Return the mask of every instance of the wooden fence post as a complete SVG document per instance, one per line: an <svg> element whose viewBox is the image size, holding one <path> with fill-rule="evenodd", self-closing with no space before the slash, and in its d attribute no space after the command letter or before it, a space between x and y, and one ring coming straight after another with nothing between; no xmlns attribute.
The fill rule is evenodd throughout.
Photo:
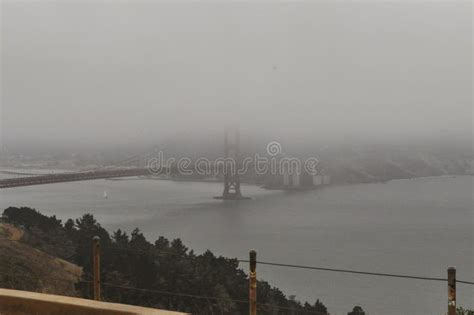
<svg viewBox="0 0 474 315"><path fill-rule="evenodd" d="M454 267L450 267L447 271L448 271L448 315L456 315L456 270Z"/></svg>
<svg viewBox="0 0 474 315"><path fill-rule="evenodd" d="M256 302L257 296L257 290L256 269L256 252L255 250L251 250L249 254L250 258L250 262L249 283L249 314L252 315L256 315L257 313L257 300Z"/></svg>
<svg viewBox="0 0 474 315"><path fill-rule="evenodd" d="M101 294L100 273L100 237L96 236L94 237L93 238L92 246L93 254L93 282L94 300L96 300L100 301L101 299Z"/></svg>

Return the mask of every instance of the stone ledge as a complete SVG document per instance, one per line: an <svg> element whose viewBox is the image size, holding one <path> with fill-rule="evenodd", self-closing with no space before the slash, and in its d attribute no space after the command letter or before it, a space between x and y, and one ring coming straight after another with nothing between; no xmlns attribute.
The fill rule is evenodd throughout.
<svg viewBox="0 0 474 315"><path fill-rule="evenodd" d="M136 315L140 314L145 315L178 315L183 313L155 309L114 303L102 302L78 298L54 295L6 289L0 289L0 315L45 315L43 314L53 315Z"/></svg>

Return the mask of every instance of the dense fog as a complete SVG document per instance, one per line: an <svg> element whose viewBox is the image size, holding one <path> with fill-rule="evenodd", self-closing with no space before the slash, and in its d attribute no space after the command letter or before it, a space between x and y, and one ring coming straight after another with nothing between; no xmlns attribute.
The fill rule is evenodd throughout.
<svg viewBox="0 0 474 315"><path fill-rule="evenodd" d="M472 3L416 1L398 2L343 1L331 2L171 2L1 1L2 103L1 131L3 145L35 144L42 147L50 145L132 145L162 142L171 139L221 140L224 127L238 126L246 139L279 137L301 142L312 140L349 142L353 139L383 142L443 139L472 140Z"/></svg>

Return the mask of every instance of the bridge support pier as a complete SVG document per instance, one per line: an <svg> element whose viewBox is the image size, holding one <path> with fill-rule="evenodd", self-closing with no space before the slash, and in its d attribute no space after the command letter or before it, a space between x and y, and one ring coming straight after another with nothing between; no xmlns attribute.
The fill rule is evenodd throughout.
<svg viewBox="0 0 474 315"><path fill-rule="evenodd" d="M213 197L216 199L227 200L239 200L250 199L250 198L242 196L240 185L240 177L238 173L239 165L241 164L239 147L240 143L240 135L238 130L235 131L235 137L233 142L229 142L228 136L228 132L226 129L224 141L225 155L223 168L224 176L224 188L222 196ZM226 161L233 160L234 162L234 168Z"/></svg>

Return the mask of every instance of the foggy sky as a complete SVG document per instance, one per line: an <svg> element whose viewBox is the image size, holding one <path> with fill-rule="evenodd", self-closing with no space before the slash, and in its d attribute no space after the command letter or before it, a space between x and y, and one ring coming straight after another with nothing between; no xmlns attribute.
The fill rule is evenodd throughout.
<svg viewBox="0 0 474 315"><path fill-rule="evenodd" d="M210 2L181 2L177 3L98 1L1 1L2 111L1 123L3 140L7 143L26 141L60 141L88 143L125 143L141 141L157 141L175 136L221 134L225 125L238 125L245 135L285 135L290 137L338 139L355 136L370 139L402 139L451 136L472 139L472 2L368 2L356 1L288 3L277 2L228 2L219 4Z"/></svg>

